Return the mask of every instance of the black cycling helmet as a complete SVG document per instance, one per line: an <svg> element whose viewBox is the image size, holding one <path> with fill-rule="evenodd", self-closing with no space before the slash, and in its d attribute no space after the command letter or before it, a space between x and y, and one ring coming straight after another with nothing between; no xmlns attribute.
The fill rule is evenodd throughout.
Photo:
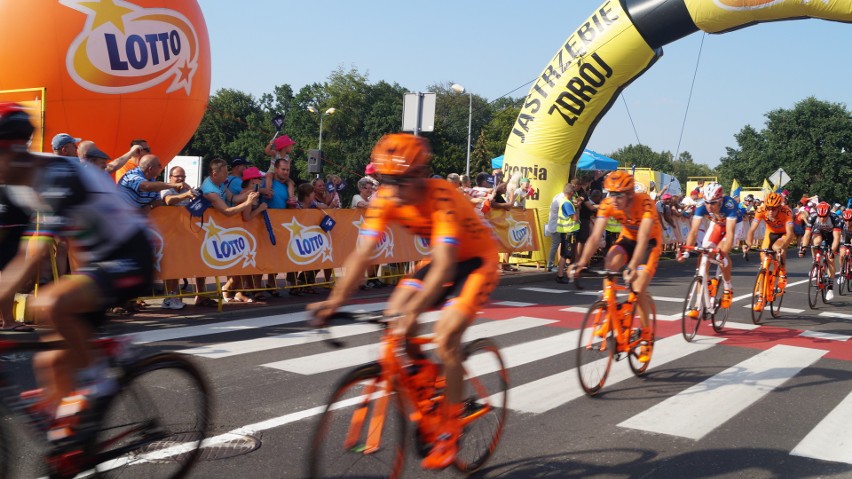
<svg viewBox="0 0 852 479"><path fill-rule="evenodd" d="M28 141L32 136L34 129L30 121L29 116L19 104L8 102L0 102L0 147L9 146L3 145L3 141Z"/></svg>

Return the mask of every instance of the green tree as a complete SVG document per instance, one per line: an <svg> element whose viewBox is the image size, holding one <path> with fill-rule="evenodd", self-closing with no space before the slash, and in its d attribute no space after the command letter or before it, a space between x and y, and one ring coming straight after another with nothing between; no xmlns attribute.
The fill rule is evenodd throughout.
<svg viewBox="0 0 852 479"><path fill-rule="evenodd" d="M728 148L728 153L717 168L720 175L727 179L736 178L741 184L760 186L764 179L779 168L783 168L792 179L785 187L790 190L794 198L803 194L814 195L844 203L852 189L852 152L852 114L844 104L828 102L809 97L795 104L792 109L777 109L766 114L767 121L763 130L757 132L752 126L745 126L735 137L740 148Z"/></svg>

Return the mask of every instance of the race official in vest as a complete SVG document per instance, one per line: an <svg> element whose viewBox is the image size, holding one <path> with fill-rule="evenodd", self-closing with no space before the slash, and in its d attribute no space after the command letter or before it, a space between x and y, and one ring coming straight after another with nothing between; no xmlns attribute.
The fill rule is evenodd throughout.
<svg viewBox="0 0 852 479"><path fill-rule="evenodd" d="M566 266L566 260L571 259L573 262L573 256L576 233L580 230L578 207L580 199L575 196L575 186L569 182L563 187L563 192L554 199L554 203L558 202L556 231L559 235L559 239L561 246L561 251L557 269L556 281L559 283L568 283L568 279L565 278L564 274Z"/></svg>

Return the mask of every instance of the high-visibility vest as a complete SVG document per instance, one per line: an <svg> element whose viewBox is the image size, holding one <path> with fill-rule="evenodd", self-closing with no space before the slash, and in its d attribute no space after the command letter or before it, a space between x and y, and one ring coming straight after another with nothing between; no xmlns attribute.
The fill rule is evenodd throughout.
<svg viewBox="0 0 852 479"><path fill-rule="evenodd" d="M563 206L567 203L571 201L570 198L564 198L559 208L559 212L557 220L557 227L556 231L559 233L570 233L578 231L580 228L579 222L575 220L573 215L569 216L564 215L563 210Z"/></svg>
<svg viewBox="0 0 852 479"><path fill-rule="evenodd" d="M622 227L621 223L617 219L613 217L608 217L605 228L606 231L614 233L618 233L621 231Z"/></svg>

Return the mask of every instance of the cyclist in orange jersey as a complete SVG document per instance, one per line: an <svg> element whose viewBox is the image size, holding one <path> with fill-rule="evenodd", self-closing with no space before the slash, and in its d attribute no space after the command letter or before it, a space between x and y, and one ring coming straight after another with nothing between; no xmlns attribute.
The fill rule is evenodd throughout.
<svg viewBox="0 0 852 479"><path fill-rule="evenodd" d="M307 307L314 315L313 325L322 326L330 315L344 304L354 290L368 265L372 252L384 233L388 222L397 222L416 235L431 239L431 261L400 282L391 295L386 315L401 315L397 330L408 336L417 335L417 317L425 311L438 305L455 289L459 295L445 303L434 329L438 356L443 363L446 379L446 399L443 404L441 430L437 432L430 452L421 463L425 469L442 469L454 463L461 431L457 420L463 409L462 397L463 375L461 364L461 336L498 283L496 241L491 230L479 217L470 201L451 182L430 178L431 147L426 139L408 134L389 134L380 139L373 149L371 160L382 179L382 184L368 205L365 220L360 229L357 249L347 259L344 265L346 272L326 301L311 304ZM408 345L409 353L416 363L424 357L414 346Z"/></svg>
<svg viewBox="0 0 852 479"><path fill-rule="evenodd" d="M770 247L777 252L780 263L779 288L783 289L786 285L787 278L786 271L786 250L794 237L793 224L793 212L783 201L783 197L779 194L773 192L766 197L764 203L757 209L753 220L747 233L746 242L742 250L747 253L753 241L754 233L762 220L766 223L766 231L761 248L765 249ZM762 307L762 304L756 304L755 308ZM761 298L758 303L763 303Z"/></svg>
<svg viewBox="0 0 852 479"><path fill-rule="evenodd" d="M599 206L596 219L590 237L598 238L602 237L608 218L613 218L622 224L621 233L608 251L605 258L605 268L612 270L617 270L626 264L624 271L624 280L637 294L643 339L651 340L651 331L648 327L648 314L651 305L647 290L649 284L655 273L662 248L662 228L654 202L647 193L635 193L633 176L624 171L619 170L611 173L604 179L604 188L609 191L609 195ZM593 248L586 248L577 262L571 274L575 274L586 267L595 251ZM650 358L650 346L643 346L638 360L646 363Z"/></svg>

